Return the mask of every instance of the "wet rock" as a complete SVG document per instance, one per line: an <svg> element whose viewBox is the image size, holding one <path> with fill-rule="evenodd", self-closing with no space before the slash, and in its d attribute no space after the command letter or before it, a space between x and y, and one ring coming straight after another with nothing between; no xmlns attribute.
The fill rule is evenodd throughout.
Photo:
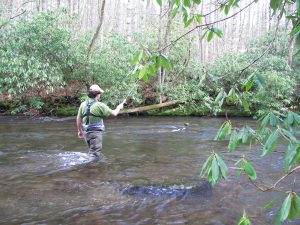
<svg viewBox="0 0 300 225"><path fill-rule="evenodd" d="M207 180L200 180L200 181L196 183L193 185L174 185L170 186L158 185L132 185L132 184L127 186L121 190L123 194L133 195L138 196L146 195L147 196L162 196L166 195L173 196L184 196L189 195L198 196L196 195L203 196L210 195L211 193L212 187Z"/></svg>

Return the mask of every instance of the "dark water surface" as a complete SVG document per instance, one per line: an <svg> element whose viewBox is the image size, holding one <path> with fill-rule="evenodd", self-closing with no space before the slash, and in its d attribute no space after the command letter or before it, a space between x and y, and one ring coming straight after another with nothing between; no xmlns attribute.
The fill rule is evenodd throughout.
<svg viewBox="0 0 300 225"><path fill-rule="evenodd" d="M171 118L119 118L106 120L107 129L104 135L104 145L103 152L108 160L104 163L87 164L87 150L84 142L78 139L74 120L62 119L57 120L47 118L23 119L0 117L0 224L95 224L112 225L147 224L232 225L237 224L244 208L251 217L252 225L262 225L273 224L275 210L265 213L261 211L261 207L279 192L260 193L251 185L244 176L236 177L236 171L231 171L229 179L216 186L208 194L194 195L182 197L171 195L154 196L140 195L129 195L122 193L122 189L131 183L140 183L152 185L186 185L190 182L197 182L201 166L210 152L217 151L225 157L230 166L234 166L234 159L238 159L243 155L253 161L258 173L259 182L272 183L282 176L282 155L273 154L262 160L259 156L258 146L242 146L239 151L229 155L226 149L228 142L215 142L213 139L224 118L187 118L183 117ZM251 126L255 126L255 122L247 119L233 119L233 125L239 127L246 123ZM279 188L288 186L289 180L279 184ZM299 191L299 183L296 179L294 190ZM288 224L300 224L300 219ZM185 130L184 122L190 124Z"/></svg>

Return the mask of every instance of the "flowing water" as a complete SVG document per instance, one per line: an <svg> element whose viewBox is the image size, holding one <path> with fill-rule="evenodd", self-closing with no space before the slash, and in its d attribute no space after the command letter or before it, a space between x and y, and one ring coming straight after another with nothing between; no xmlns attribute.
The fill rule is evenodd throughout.
<svg viewBox="0 0 300 225"><path fill-rule="evenodd" d="M104 137L103 153L107 157L106 162L88 163L87 150L84 141L78 139L74 120L63 119L39 118L34 119L2 117L0 123L0 224L101 224L106 225L147 224L236 225L245 208L254 225L274 224L275 208L268 212L261 212L262 206L276 196L279 192L261 193L250 184L245 176L236 177L236 171L231 171L228 180L223 181L212 189L197 195L178 195L174 194L160 195L147 194L139 195L126 194L122 190L132 184L138 184L142 187L153 186L178 187L184 187L200 180L199 171L206 158L213 150L224 156L229 166L234 166L234 161L244 155L253 162L258 173L258 181L270 184L282 175L282 154L272 154L264 159L259 158L259 148L255 146L242 146L236 153L228 154L226 148L228 141L218 142L212 141L224 118L152 117L133 118L121 117L106 120L106 130ZM245 124L256 126L255 122L249 119L237 119L233 119L233 125L239 127ZM295 180L291 178L279 184L279 189L286 187ZM296 179L293 189L299 193L299 183ZM300 219L287 224L300 224Z"/></svg>

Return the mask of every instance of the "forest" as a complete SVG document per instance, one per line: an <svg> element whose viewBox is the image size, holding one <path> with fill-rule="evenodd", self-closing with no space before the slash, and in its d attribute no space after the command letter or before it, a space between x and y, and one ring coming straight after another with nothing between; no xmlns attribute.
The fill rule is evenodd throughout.
<svg viewBox="0 0 300 225"><path fill-rule="evenodd" d="M89 1L63 0L50 1L44 0L4 0L0 5L0 114L7 116L42 116L59 117L76 116L80 103L87 99L87 91L91 84L97 84L104 90L101 101L113 108L126 99L125 108L122 113L137 116L175 116L212 117L221 116L226 119L216 134L215 141L228 141L228 151L232 153L240 146L256 143L262 146L261 157L271 154L276 150L279 140L284 140L285 151L282 159L284 174L279 180L269 187L256 187L263 192L273 190L281 180L300 171L300 143L299 138L300 114L300 0L212 0L208 1L194 0L93 0ZM265 207L270 209L280 202L276 215L276 224L281 224L288 220L297 219L300 215L300 198L292 187L292 191L285 191ZM228 177L228 168L220 154L213 151L201 168L201 175L206 177L213 186ZM234 164L235 169L249 177L249 182L253 184L256 179L256 172L250 159L242 157ZM246 125L238 130L231 121L231 117L247 117L257 119L259 124L258 131ZM141 107L155 105L162 106L164 102L169 105L141 112L129 110ZM241 225L251 225L250 219L245 211L237 224ZM293 181L290 186L299 186L299 181Z"/></svg>
<svg viewBox="0 0 300 225"><path fill-rule="evenodd" d="M96 6L89 18L85 12L91 6L86 3L67 2L64 6L59 0L56 4L43 1L9 1L2 5L1 22L1 63L0 67L1 79L1 112L6 114L45 115L63 116L75 115L79 103L85 95L87 86L96 82L106 91L101 99L112 107L123 100L132 88L126 108L131 108L174 100L178 100L182 104L171 106L171 110L152 110L147 114L156 115L209 115L213 112L221 114L236 111L233 103L223 101L225 96L231 92L235 102L240 101L238 115L261 115L271 108L275 110L292 107L297 108L299 100L299 60L293 56L295 43L290 37L291 24L284 17L276 24L270 16L269 4L262 4L252 10L251 5L239 14L237 7L232 7L232 14L238 13L238 18L232 17L222 24L212 28L196 29L171 47L163 49L161 58L162 70L157 70L156 66L143 67L155 52L177 37L188 31L189 27L203 21L211 21L222 16L222 12L215 11L204 17L196 13L193 20L189 19L184 25L178 16L173 17L171 9L175 3L169 3L160 9L155 1L149 3L129 1L127 7L121 13L129 13L125 25L118 22L113 26L109 26L110 22L104 19L113 16L109 3L93 2ZM261 15L256 31L247 31L247 27L254 28L256 22L250 15ZM248 84L247 93L238 97L232 92L239 92ZM213 5L201 6L204 15ZM134 7L145 9L139 14L134 14ZM252 65L258 56L263 54L262 58ZM228 108L220 111L223 104ZM190 9L197 10L197 4ZM151 10L157 16L152 17ZM123 4L118 0L115 4ZM248 6L241 1L241 5Z"/></svg>

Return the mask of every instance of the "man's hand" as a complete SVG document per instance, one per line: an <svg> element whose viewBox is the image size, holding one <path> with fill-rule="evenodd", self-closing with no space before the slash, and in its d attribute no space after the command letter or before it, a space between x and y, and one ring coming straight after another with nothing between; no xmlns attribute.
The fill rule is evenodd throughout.
<svg viewBox="0 0 300 225"><path fill-rule="evenodd" d="M78 137L79 139L83 139L84 138L83 133L82 131L78 131Z"/></svg>
<svg viewBox="0 0 300 225"><path fill-rule="evenodd" d="M124 102L123 102L117 106L120 110L124 108Z"/></svg>
<svg viewBox="0 0 300 225"><path fill-rule="evenodd" d="M111 116L112 115L113 116L117 116L120 111L120 110L124 108L124 103L123 102L117 106L116 109L112 110Z"/></svg>

